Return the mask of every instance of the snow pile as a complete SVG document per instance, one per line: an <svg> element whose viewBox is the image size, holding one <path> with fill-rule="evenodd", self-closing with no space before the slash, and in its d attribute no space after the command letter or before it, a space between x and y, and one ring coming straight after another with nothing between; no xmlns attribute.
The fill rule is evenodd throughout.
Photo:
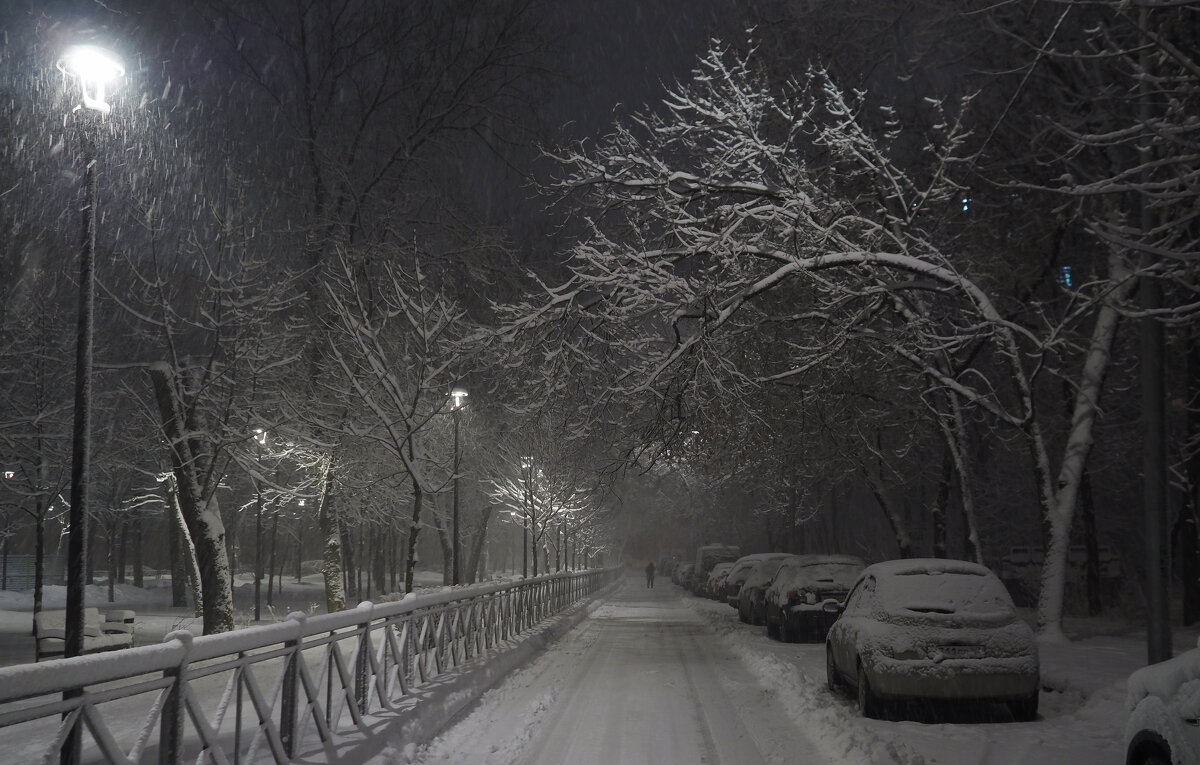
<svg viewBox="0 0 1200 765"><path fill-rule="evenodd" d="M849 702L834 696L825 688L824 677L814 677L796 663L763 650L763 638L760 633L747 629L731 618L713 619L711 611L700 601L689 599L689 604L701 611L706 623L713 628L763 686L772 690L783 705L788 715L822 751L824 761L841 765L926 765L926 759L901 741L884 737L848 708Z"/></svg>

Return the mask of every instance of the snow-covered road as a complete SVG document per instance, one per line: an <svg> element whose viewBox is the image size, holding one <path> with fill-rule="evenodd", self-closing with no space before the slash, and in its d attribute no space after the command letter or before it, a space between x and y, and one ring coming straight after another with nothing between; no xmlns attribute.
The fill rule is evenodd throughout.
<svg viewBox="0 0 1200 765"><path fill-rule="evenodd" d="M753 765L790 762L821 762L811 744L762 684L704 623L704 615L688 607L668 581L650 590L631 577L588 619L551 650L486 695L468 717L439 736L416 760L423 763L525 763L536 765L638 763L691 763Z"/></svg>
<svg viewBox="0 0 1200 765"><path fill-rule="evenodd" d="M528 665L516 671L425 748L388 749L372 763L483 763L487 765L563 764L686 765L724 763L836 763L842 765L1047 765L1068 762L1115 765L1123 761L1124 676L1141 663L1138 637L1092 639L1042 649L1043 681L1055 691L1043 692L1041 717L1025 724L964 712L955 720L865 720L857 712L851 699L824 689L824 648L819 644L784 644L765 638L762 628L741 624L729 606L691 597L666 581L651 591L631 576L582 623Z"/></svg>

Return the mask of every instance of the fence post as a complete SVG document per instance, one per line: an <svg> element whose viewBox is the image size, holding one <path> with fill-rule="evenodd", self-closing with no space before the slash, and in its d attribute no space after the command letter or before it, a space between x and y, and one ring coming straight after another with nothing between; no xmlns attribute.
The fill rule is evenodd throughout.
<svg viewBox="0 0 1200 765"><path fill-rule="evenodd" d="M279 730L281 742L285 752L290 760L295 756L299 682L299 673L306 615L302 612L293 612L288 615L287 620L296 622L297 635L295 640L284 642L289 651L286 661L281 691Z"/></svg>
<svg viewBox="0 0 1200 765"><path fill-rule="evenodd" d="M370 614L373 609L373 604L369 601L365 601L359 604L360 609L366 607L368 615L367 621L360 623L361 633L355 668L355 689L356 703L360 714L366 714L369 706L369 677L371 650L370 627Z"/></svg>
<svg viewBox="0 0 1200 765"><path fill-rule="evenodd" d="M184 676L188 662L193 640L192 632L182 631L173 631L164 637L164 642L176 640L183 645L184 654L177 666L164 670L164 677L172 677L172 682L166 692L160 719L159 762L163 765L173 765L181 761L184 717L183 690Z"/></svg>

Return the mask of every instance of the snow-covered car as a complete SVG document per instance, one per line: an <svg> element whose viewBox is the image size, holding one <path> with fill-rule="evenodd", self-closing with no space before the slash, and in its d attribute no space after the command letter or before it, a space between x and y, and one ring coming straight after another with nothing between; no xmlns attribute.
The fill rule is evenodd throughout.
<svg viewBox="0 0 1200 765"><path fill-rule="evenodd" d="M733 567L733 562L717 563L709 573L705 584L702 590L697 593L711 599L720 599L723 592L725 577Z"/></svg>
<svg viewBox="0 0 1200 765"><path fill-rule="evenodd" d="M690 589L691 583L691 576L694 565L689 563L678 566L674 572L673 581L677 584L685 589Z"/></svg>
<svg viewBox="0 0 1200 765"><path fill-rule="evenodd" d="M763 598L766 588L770 586L777 572L786 561L797 556L785 555L767 557L755 564L740 589L737 602L739 617L743 622L755 625L764 624L764 615Z"/></svg>
<svg viewBox="0 0 1200 765"><path fill-rule="evenodd" d="M1128 677L1126 704L1130 711L1126 727L1126 765L1180 765L1184 763L1200 763L1200 647L1166 661L1142 668Z"/></svg>
<svg viewBox="0 0 1200 765"><path fill-rule="evenodd" d="M756 553L741 557L735 563L734 567L726 577L725 590L725 600L731 607L738 608L738 598L741 587L757 564L764 560L773 559L782 559L789 556L785 553Z"/></svg>
<svg viewBox="0 0 1200 765"><path fill-rule="evenodd" d="M696 560L692 573L692 584L691 588L694 594L701 595L703 588L707 582L708 575L715 566L720 563L732 563L741 557L740 548L732 545L718 544L708 544L697 548Z"/></svg>
<svg viewBox="0 0 1200 765"><path fill-rule="evenodd" d="M786 642L798 640L823 641L830 626L841 612L842 602L867 563L857 556L811 554L794 556L781 566L763 597L763 615L768 635Z"/></svg>
<svg viewBox="0 0 1200 765"><path fill-rule="evenodd" d="M885 702L911 699L993 701L1005 703L1016 720L1036 719L1040 681L1039 657L1032 629L1018 617L1008 592L995 574L979 564L943 559L907 559L874 564L864 569L847 597L842 614L831 627L826 639L827 684L832 691L847 685L855 688L859 710L866 717L877 717Z"/></svg>

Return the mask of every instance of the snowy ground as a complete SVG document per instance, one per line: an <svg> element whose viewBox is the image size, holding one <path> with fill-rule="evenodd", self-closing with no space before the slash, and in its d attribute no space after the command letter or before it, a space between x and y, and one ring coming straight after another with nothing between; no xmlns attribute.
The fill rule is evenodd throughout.
<svg viewBox="0 0 1200 765"><path fill-rule="evenodd" d="M1110 622L1083 620L1067 622L1074 643L1042 647L1043 690L1040 719L1030 723L1013 723L1002 709L899 710L895 720L861 719L851 700L825 690L823 646L779 643L766 638L762 628L742 624L729 606L691 597L667 582L650 591L632 576L592 616L551 649L486 694L471 713L417 753L389 751L371 762L527 764L654 763L796 763L989 765L994 763L1118 765L1123 762L1125 676L1144 663L1145 635ZM1177 634L1177 651L1196 645L1195 631Z"/></svg>

